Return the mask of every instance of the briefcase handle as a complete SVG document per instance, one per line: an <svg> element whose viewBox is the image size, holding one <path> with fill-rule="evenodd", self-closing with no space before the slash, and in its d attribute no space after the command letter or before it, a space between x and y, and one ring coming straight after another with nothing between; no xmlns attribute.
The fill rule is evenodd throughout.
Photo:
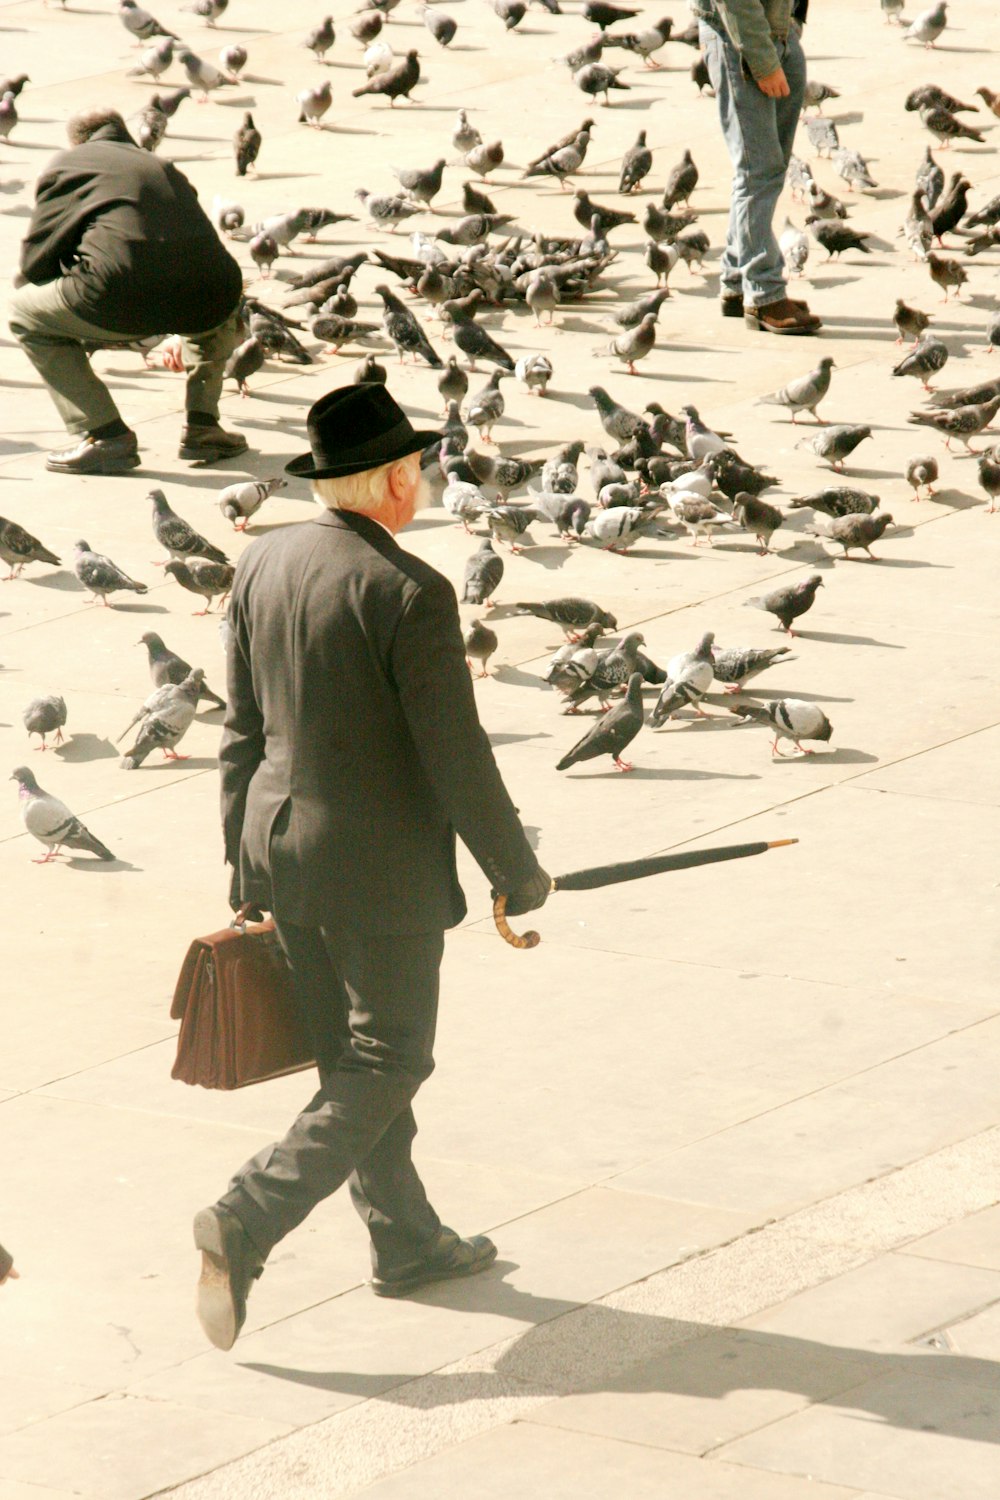
<svg viewBox="0 0 1000 1500"><path fill-rule="evenodd" d="M244 902L240 906L229 925L229 929L241 932L245 932L248 923L251 919L249 914L254 911L260 911L255 902ZM258 917L251 920L262 921L263 917Z"/></svg>

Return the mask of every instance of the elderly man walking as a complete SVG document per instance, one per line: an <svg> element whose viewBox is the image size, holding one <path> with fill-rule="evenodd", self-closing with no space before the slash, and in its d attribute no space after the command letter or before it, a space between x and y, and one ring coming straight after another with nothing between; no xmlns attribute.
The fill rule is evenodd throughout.
<svg viewBox="0 0 1000 1500"><path fill-rule="evenodd" d="M245 437L222 430L218 419L225 363L238 341L237 310L243 289L240 268L222 244L188 180L172 163L162 161L137 146L117 111L97 110L74 117L67 126L71 148L54 158L38 180L34 212L22 246L19 286L10 300L10 329L45 383L74 444L47 457L46 469L66 474L119 474L140 464L136 435L124 422L107 387L90 366L89 352L96 347L178 333L187 374L185 423L179 457L204 464L247 451Z"/></svg>
<svg viewBox="0 0 1000 1500"><path fill-rule="evenodd" d="M691 8L699 20L700 39L734 170L728 233L721 264L721 309L723 317L744 317L747 324L764 332L789 335L814 335L822 324L804 302L788 298L784 262L773 228L774 211L784 184L803 101L806 78L805 62L796 24L796 0L691 0Z"/></svg>
<svg viewBox="0 0 1000 1500"><path fill-rule="evenodd" d="M464 1239L440 1223L410 1157L416 1127L410 1102L431 1070L444 931L467 912L454 865L456 832L515 914L541 906L551 888L525 837L477 716L453 588L443 576L399 546L394 535L412 519L420 497L419 452L439 434L415 430L383 385L364 384L336 390L314 405L307 421L312 452L288 465L288 472L311 479L323 513L254 542L239 561L230 604L229 705L221 753L225 855L236 871L231 899L271 911L291 970L294 993L315 1047L321 1087L283 1138L243 1165L217 1203L195 1215L195 1242L203 1256L197 1311L206 1335L218 1348L231 1348L245 1319L247 1293L273 1247L344 1181L370 1234L374 1292L399 1297L428 1282L480 1272L495 1259L496 1247L483 1235Z"/></svg>

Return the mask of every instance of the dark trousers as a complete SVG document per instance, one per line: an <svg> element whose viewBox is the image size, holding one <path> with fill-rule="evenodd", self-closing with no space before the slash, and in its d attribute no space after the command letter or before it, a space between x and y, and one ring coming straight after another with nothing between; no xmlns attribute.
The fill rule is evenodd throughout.
<svg viewBox="0 0 1000 1500"><path fill-rule="evenodd" d="M441 1227L410 1157L416 1126L410 1102L432 1068L443 932L410 936L370 936L295 925L276 918L276 927L291 969L294 992L315 1047L321 1087L281 1140L258 1153L237 1172L220 1204L234 1213L264 1257L322 1201L348 1180L353 1204L369 1229L373 1269L380 1275L413 1262Z"/></svg>

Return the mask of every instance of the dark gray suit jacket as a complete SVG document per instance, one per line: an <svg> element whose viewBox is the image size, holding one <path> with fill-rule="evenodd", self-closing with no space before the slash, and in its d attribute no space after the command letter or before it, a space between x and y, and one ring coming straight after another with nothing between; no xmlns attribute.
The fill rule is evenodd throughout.
<svg viewBox="0 0 1000 1500"><path fill-rule="evenodd" d="M453 588L434 568L408 553L375 521L355 513L330 511L257 540L240 558L231 597L227 719L220 754L226 860L239 870L238 895L295 924L345 927L367 933L406 934L443 929L460 921L467 911L455 867L455 834L460 835L494 887L508 892L528 881L538 867L478 720Z"/></svg>

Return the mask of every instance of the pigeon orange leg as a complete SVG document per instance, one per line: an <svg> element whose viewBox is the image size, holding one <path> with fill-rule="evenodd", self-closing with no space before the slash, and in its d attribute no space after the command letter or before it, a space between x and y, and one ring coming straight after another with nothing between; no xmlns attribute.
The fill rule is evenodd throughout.
<svg viewBox="0 0 1000 1500"><path fill-rule="evenodd" d="M620 772L625 773L632 771L635 766L631 763L625 762L616 756L614 762L615 769Z"/></svg>
<svg viewBox="0 0 1000 1500"><path fill-rule="evenodd" d="M164 749L162 753L165 759L177 761L182 761L191 758L187 755L179 755L171 749Z"/></svg>

